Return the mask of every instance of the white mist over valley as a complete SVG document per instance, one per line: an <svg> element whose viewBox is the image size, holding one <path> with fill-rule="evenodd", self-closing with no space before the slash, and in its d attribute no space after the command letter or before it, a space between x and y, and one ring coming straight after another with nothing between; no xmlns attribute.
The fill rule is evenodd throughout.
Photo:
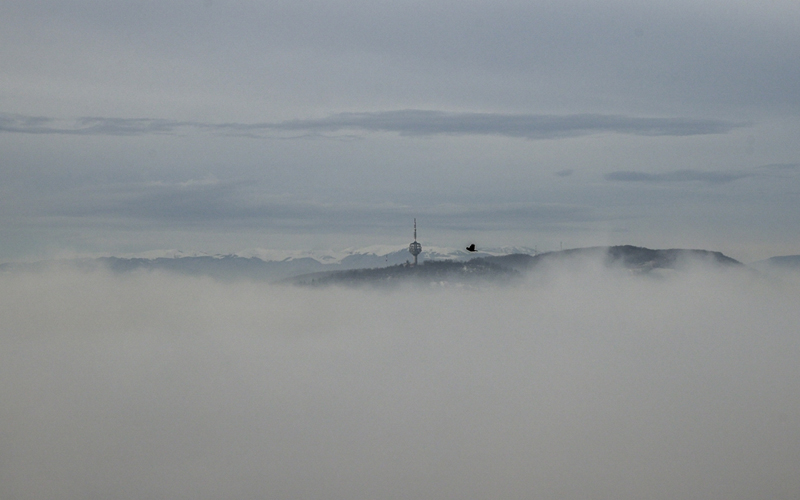
<svg viewBox="0 0 800 500"><path fill-rule="evenodd" d="M644 274L604 266L599 259L584 257L537 267L512 284L463 287L410 283L395 289L313 288L157 272L116 272L58 267L0 273L0 499L156 498L302 498L306 499L439 498L791 499L800 489L796 468L800 455L800 335L800 278L796 273L764 274L745 267L721 267L700 261Z"/></svg>

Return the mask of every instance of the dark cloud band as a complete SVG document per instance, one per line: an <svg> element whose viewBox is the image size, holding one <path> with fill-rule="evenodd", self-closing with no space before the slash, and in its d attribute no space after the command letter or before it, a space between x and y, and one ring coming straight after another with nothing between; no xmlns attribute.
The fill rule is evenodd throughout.
<svg viewBox="0 0 800 500"><path fill-rule="evenodd" d="M698 182L703 182L711 184L721 184L731 182L742 178L753 177L753 173L731 172L708 172L692 170L679 170L677 171L662 173L649 173L633 171L618 171L609 173L604 176L605 179L611 181L653 183Z"/></svg>
<svg viewBox="0 0 800 500"><path fill-rule="evenodd" d="M0 114L0 132L35 134L90 135L140 135L177 133L184 129L194 129L220 134L265 137L294 133L323 135L350 132L372 133L377 132L397 133L404 136L460 135L489 135L531 139L549 139L610 133L645 136L681 136L723 134L750 124L710 119L642 117L594 114L550 115L482 113L455 113L427 110L398 110L392 111L336 114L320 119L246 124L240 123L209 123L139 118L135 119L88 117L68 121L12 114Z"/></svg>

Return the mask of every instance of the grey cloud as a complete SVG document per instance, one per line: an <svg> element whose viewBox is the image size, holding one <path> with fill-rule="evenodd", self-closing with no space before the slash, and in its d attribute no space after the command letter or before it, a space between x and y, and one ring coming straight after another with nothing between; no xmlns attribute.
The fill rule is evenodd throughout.
<svg viewBox="0 0 800 500"><path fill-rule="evenodd" d="M680 170L671 172L655 174L635 171L618 171L609 173L603 176L608 181L629 182L658 183L688 182L703 182L711 184L721 184L731 182L742 178L753 177L754 174L750 173L716 172L708 172L692 170Z"/></svg>
<svg viewBox="0 0 800 500"><path fill-rule="evenodd" d="M580 136L601 133L614 133L650 136L682 136L726 133L745 124L718 120L683 118L646 118L617 115L586 114L558 115L479 113L456 113L427 110L398 110L392 111L361 113L341 113L317 120L298 120L286 121L275 124L232 125L221 125L217 127L229 127L233 130L259 130L338 132L344 130L360 130L370 132L393 132L410 136L447 135L495 135L520 138L543 139Z"/></svg>
<svg viewBox="0 0 800 500"><path fill-rule="evenodd" d="M604 178L609 181L626 182L659 183L702 182L713 184L722 184L746 178L785 178L800 171L800 163L781 163L779 164L770 164L752 168L744 171L702 171L685 169L662 173L650 173L638 171L616 171L605 174Z"/></svg>
<svg viewBox="0 0 800 500"><path fill-rule="evenodd" d="M354 103L365 98L373 84L396 81L395 74L385 79L387 70L401 68L411 76L396 96L419 96L419 88L425 87L424 103L445 93L451 105L468 105L476 94L466 89L489 74L511 84L507 92L492 92L495 104L503 106L537 103L541 90L564 105L614 99L618 104L653 110L674 109L747 109L747 105L798 111L796 58L798 53L796 9L788 2L775 2L768 7L744 6L732 17L722 5L658 2L640 6L625 2L470 2L469 6L451 2L376 4L372 2L266 2L258 4L217 1L212 8L201 8L199 1L140 6L114 2L19 3L5 16L9 42L16 28L62 33L57 50L67 48L73 60L97 55L85 50L89 39L109 49L131 48L151 60L169 56L169 72L173 71L175 53L197 60L205 73L192 76L197 83L224 73L226 78L253 88L252 96L285 84L286 95L304 91L309 98L332 89L339 94L354 91ZM284 55L313 55L301 67L310 71L302 75L292 67L270 82L276 68L269 63ZM34 43L24 59L44 62L55 51L44 36ZM433 74L441 70L467 76L460 79L447 79L446 90L437 87ZM324 61L345 54L344 64L327 65ZM112 52L109 64L128 60ZM158 82L162 85L172 79L167 73ZM147 71L130 75L135 79L146 77ZM375 60L386 61L386 66L376 68Z"/></svg>
<svg viewBox="0 0 800 500"><path fill-rule="evenodd" d="M158 119L137 119L95 117L83 117L73 120L60 120L49 117L19 115L21 114L0 113L0 132L11 133L36 134L46 135L50 134L61 135L119 135L123 136L174 133L178 128L199 125L195 123Z"/></svg>
<svg viewBox="0 0 800 500"><path fill-rule="evenodd" d="M193 129L225 134L261 137L266 135L287 133L328 134L346 131L375 132L391 132L406 136L458 135L489 135L531 139L547 139L582 136L603 133L612 133L645 136L681 136L723 134L749 124L710 119L641 117L618 115L586 114L556 115L446 112L430 110L397 110L377 112L339 113L321 119L255 123L208 123L140 118L135 119L86 117L71 121L60 121L52 118L5 114L0 115L0 132L39 134L98 135L134 135L175 133L182 129Z"/></svg>
<svg viewBox="0 0 800 500"><path fill-rule="evenodd" d="M193 124L186 122L180 122L168 120L152 119L132 119L89 117L78 119L76 131L82 134L89 135L137 135L167 133L172 133L177 129L184 126L192 126Z"/></svg>
<svg viewBox="0 0 800 500"><path fill-rule="evenodd" d="M660 1L637 6L629 2L471 2L467 5L446 1L388 4L369 2L214 2L213 8L201 8L201 0L144 6L114 2L16 2L0 20L8 47L24 34L42 32L4 59L4 75L52 77L52 65L84 84L99 83L115 89L115 100L137 99L143 110L160 97L167 107L178 96L209 96L200 89L215 80L221 83L219 98L240 97L240 109L248 109L266 94L283 107L299 101L320 110L325 103L340 103L339 109L372 109L425 104L440 109L472 109L478 104L494 109L595 111L621 113L701 113L725 117L753 116L753 109L798 113L798 45L796 8L783 0L769 6L741 5L733 16L723 3L712 5ZM108 70L97 76L80 70L102 64ZM37 103L36 84L26 94L29 103Z"/></svg>

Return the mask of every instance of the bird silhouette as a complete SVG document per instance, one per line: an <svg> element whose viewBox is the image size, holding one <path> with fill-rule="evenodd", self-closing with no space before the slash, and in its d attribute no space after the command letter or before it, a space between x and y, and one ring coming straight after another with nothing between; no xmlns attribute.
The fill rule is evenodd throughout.
<svg viewBox="0 0 800 500"><path fill-rule="evenodd" d="M476 251L475 244L472 244L467 247L466 246L466 250L470 252L474 252Z"/></svg>

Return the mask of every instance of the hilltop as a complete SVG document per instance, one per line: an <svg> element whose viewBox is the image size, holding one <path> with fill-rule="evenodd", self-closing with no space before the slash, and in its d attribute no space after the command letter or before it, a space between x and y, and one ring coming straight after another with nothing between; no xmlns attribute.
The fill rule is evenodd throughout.
<svg viewBox="0 0 800 500"><path fill-rule="evenodd" d="M426 261L418 265L403 264L389 267L315 273L292 278L284 281L291 284L316 286L335 285L359 286L364 285L392 285L410 281L423 282L431 284L460 283L504 283L523 276L520 271L491 262L485 258L475 258L466 262L450 261Z"/></svg>
<svg viewBox="0 0 800 500"><path fill-rule="evenodd" d="M711 264L729 266L743 266L742 263L719 252L714 251L691 249L651 249L627 245L621 246L579 248L531 255L514 255L486 257L488 261L509 268L519 270L525 270L544 263L550 263L580 257L593 257L601 259L605 265L619 267L638 272L646 272L656 269L678 269L690 262L702 261Z"/></svg>
<svg viewBox="0 0 800 500"><path fill-rule="evenodd" d="M524 254L478 257L465 262L447 261L428 261L418 266L402 265L389 267L346 271L334 271L304 275L292 278L285 282L306 286L343 285L349 286L372 285L393 285L405 282L421 282L430 284L461 283L475 284L480 283L508 283L520 278L526 272L540 265L556 263L569 263L570 259L586 258L595 259L607 266L625 269L638 274L648 273L656 269L681 269L693 262L701 262L717 266L744 267L742 263L721 253L706 250L674 249L657 250L626 245L622 246L581 248L532 255Z"/></svg>

